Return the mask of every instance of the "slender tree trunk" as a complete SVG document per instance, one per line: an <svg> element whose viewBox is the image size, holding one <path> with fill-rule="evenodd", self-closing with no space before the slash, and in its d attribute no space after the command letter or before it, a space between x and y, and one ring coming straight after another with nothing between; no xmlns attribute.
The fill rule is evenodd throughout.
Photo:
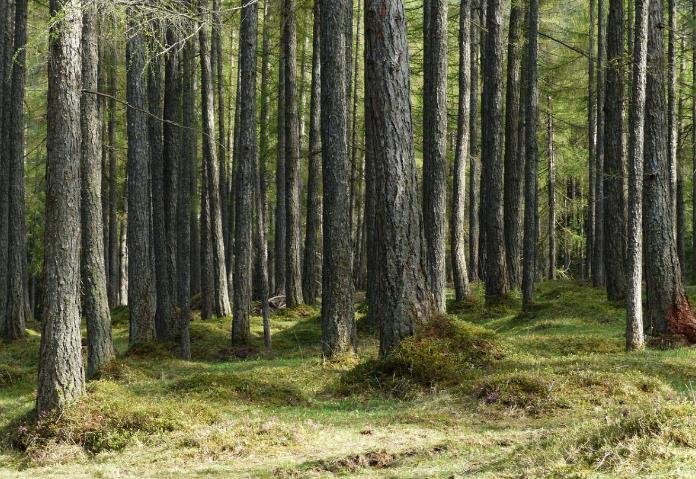
<svg viewBox="0 0 696 479"><path fill-rule="evenodd" d="M81 41L82 5L80 0L50 0L51 16L64 13L61 22L53 25L49 36L47 141L46 208L44 266L45 291L38 379L37 410L39 417L55 409L61 409L85 393L84 374L81 350L79 298L80 266L80 180L79 161L81 139L80 116L81 76Z"/></svg>
<svg viewBox="0 0 696 479"><path fill-rule="evenodd" d="M24 185L24 105L27 31L27 0L15 0L15 7L13 61L8 118L7 133L9 137L7 170L9 178L8 198L9 202L7 281L6 319L2 337L8 341L19 339L24 336L26 323L25 298L26 240Z"/></svg>
<svg viewBox="0 0 696 479"><path fill-rule="evenodd" d="M279 63L278 97L277 114L277 136L276 189L274 265L275 287L275 294L285 294L286 276L286 187L285 179L286 173L286 138L285 134L286 108L286 84L285 49L281 47ZM284 21L281 14L281 28Z"/></svg>
<svg viewBox="0 0 696 479"><path fill-rule="evenodd" d="M2 74L0 86L0 140L4 146L10 143L10 136L9 132L11 123L10 113L12 84L11 79L14 39L14 2L7 1L0 3L0 19L3 29L0 35L0 47L2 51L0 70ZM0 334L5 331L7 314L8 272L9 198L9 175L3 174L0 178L0 322ZM9 165L11 161L9 149L3 148L0 152L0 166L3 171L9 171Z"/></svg>
<svg viewBox="0 0 696 479"><path fill-rule="evenodd" d="M480 178L479 161L478 126L479 75L480 43L481 33L478 26L472 24L470 45L471 69L471 84L470 101L469 140L470 144L469 165L469 205L469 277L470 281L478 280L479 264L479 224L478 217L479 203L478 182ZM483 0L472 0L472 19L474 15L474 7L477 14L480 10Z"/></svg>
<svg viewBox="0 0 696 479"><path fill-rule="evenodd" d="M692 86L691 90L692 102L692 124L696 126L696 29L693 30L692 37ZM692 128L692 201L696 196L696 128ZM692 210L692 251L696 252L696 206ZM692 281L696 280L696 254L692 254L691 275ZM696 0L692 0L692 15L696 18Z"/></svg>
<svg viewBox="0 0 696 479"><path fill-rule="evenodd" d="M595 94L595 68L594 51L595 47L594 43L595 25L595 0L590 0L590 8L588 52L588 171L589 175L588 180L588 204L586 226L587 233L586 244L586 268L588 277L594 277L594 266L596 211L596 179L597 146L596 142L597 130L597 98Z"/></svg>
<svg viewBox="0 0 696 479"><path fill-rule="evenodd" d="M213 266L210 225L210 213L207 176L207 165L204 158L202 162L201 183L201 195L200 202L201 206L200 225L200 241L201 247L200 251L201 275L201 318L208 319L213 315L214 305L214 289Z"/></svg>
<svg viewBox="0 0 696 479"><path fill-rule="evenodd" d="M604 140L605 128L604 124L605 82L605 64L604 59L605 37L605 27L604 0L598 0L598 50L597 73L597 131L596 154L595 187L595 216L594 239L594 249L592 270L594 274L593 279L593 285L597 287L605 285L604 250L605 244L604 229Z"/></svg>
<svg viewBox="0 0 696 479"><path fill-rule="evenodd" d="M482 217L484 222L481 228L485 231L486 263L486 275L485 279L487 300L495 301L509 293L509 284L506 263L506 255L504 235L503 206L503 154L501 141L502 133L502 92L503 88L502 75L503 46L502 5L502 0L489 0L487 9L485 61L483 63L483 90L482 99L483 103L482 132L483 143L482 156Z"/></svg>
<svg viewBox="0 0 696 479"><path fill-rule="evenodd" d="M647 54L648 58L646 104L644 186L643 190L645 206L643 223L645 227L646 247L645 253L646 263L647 305L648 321L653 335L673 334L683 336L691 343L696 342L696 319L684 290L676 248L673 223L674 219L671 213L672 203L670 195L670 161L665 132L667 124L665 114L667 109L665 103L663 32L663 5L661 0L652 0L650 7Z"/></svg>
<svg viewBox="0 0 696 479"><path fill-rule="evenodd" d="M523 17L521 5L523 0L513 0L511 4L508 45L507 84L505 119L504 191L504 227L507 265L509 281L511 288L519 287L521 280L522 216L521 212L523 187L524 157L519 155L520 103L521 39L521 29Z"/></svg>
<svg viewBox="0 0 696 479"><path fill-rule="evenodd" d="M242 0L243 9L240 30L240 130L238 158L236 166L235 234L234 291L234 311L232 329L232 342L236 344L247 344L251 337L249 315L251 308L251 284L250 280L252 268L252 234L254 183L254 172L257 167L256 108L256 62L258 5L255 1L250 3Z"/></svg>
<svg viewBox="0 0 696 479"><path fill-rule="evenodd" d="M677 103L678 107L677 118L677 134L676 138L677 146L677 181L676 202L676 227L677 249L681 272L683 281L687 279L686 272L687 265L686 258L686 218L684 190L683 156L684 125L682 120L683 116L684 101L681 84L684 80L684 39L682 35L680 43L679 69L677 80L680 86L677 92Z"/></svg>
<svg viewBox="0 0 696 479"><path fill-rule="evenodd" d="M208 0L199 0L199 15L202 26L199 31L201 74L201 104L203 123L203 149L206 166L207 194L208 198L210 243L212 251L213 301L213 312L217 317L228 316L231 312L225 260L225 248L223 234L220 191L220 174L215 143L215 119L212 72L210 59L206 16Z"/></svg>
<svg viewBox="0 0 696 479"><path fill-rule="evenodd" d="M108 100L108 156L109 178L109 198L108 202L109 208L109 249L108 253L109 263L108 269L109 277L108 285L109 303L113 308L119 305L120 274L118 228L118 214L117 216L119 198L117 180L118 168L116 150L116 106L117 84L117 60L115 48L109 47L108 64L108 91L111 96Z"/></svg>
<svg viewBox="0 0 696 479"><path fill-rule="evenodd" d="M425 30L424 99L423 128L424 134L423 157L423 214L430 286L436 301L437 308L444 312L446 308L445 300L446 280L446 226L447 172L446 142L447 126L447 0L426 0Z"/></svg>
<svg viewBox="0 0 696 479"><path fill-rule="evenodd" d="M470 38L471 0L461 0L459 15L459 94L457 132L457 142L455 154L455 162L453 170L453 188L450 232L452 268L456 298L458 302L467 298L470 293L469 279L467 270L465 236L466 163L469 155L470 87L470 71L471 67L470 52Z"/></svg>
<svg viewBox="0 0 696 479"><path fill-rule="evenodd" d="M373 246L376 250L371 256L374 281L369 307L375 323L380 324L380 355L385 356L404 338L413 334L417 326L428 321L437 309L428 287L427 264L422 226L422 213L419 207L410 100L409 60L405 8L402 0L386 3L380 0L367 0L365 8L366 46L366 89L367 146L370 169L368 176L374 175L374 231Z"/></svg>
<svg viewBox="0 0 696 479"><path fill-rule="evenodd" d="M668 150L670 165L670 191L672 202L671 212L673 219L674 233L676 238L677 220L676 222L677 208L677 148L678 148L676 107L677 95L676 58L676 47L675 38L677 34L677 13L676 0L668 0L668 21L669 25L667 30L668 40L668 45L667 62L668 66L667 117L667 130Z"/></svg>
<svg viewBox="0 0 696 479"><path fill-rule="evenodd" d="M555 160L554 141L553 118L553 109L551 96L547 96L548 106L547 133L548 185L548 236L549 240L548 247L548 279L552 280L556 279L556 260L557 256L556 219L555 182Z"/></svg>
<svg viewBox="0 0 696 479"><path fill-rule="evenodd" d="M88 343L87 377L94 377L105 364L115 357L111 332L111 319L107 295L105 265L104 266L103 220L101 194L102 162L101 116L99 105L100 99L93 93L98 87L99 50L98 41L98 13L96 5L87 5L83 11L82 48L82 88L89 92L82 95L81 112L81 122L82 144L81 150L82 202L82 315L86 318Z"/></svg>
<svg viewBox="0 0 696 479"><path fill-rule="evenodd" d="M322 249L320 244L322 229L322 196L321 185L322 179L321 156L321 57L321 31L320 27L321 17L319 12L321 0L316 0L314 7L313 55L312 64L312 82L310 104L310 115L308 177L307 192L307 215L303 272L303 296L307 304L313 305L321 293L322 271Z"/></svg>
<svg viewBox="0 0 696 479"><path fill-rule="evenodd" d="M358 2L357 24L354 47L354 59L352 67L353 73L353 78L352 85L353 89L352 100L351 139L349 146L351 157L351 179L350 183L351 193L351 230L354 230L355 223L360 221L359 214L356 218L355 212L358 199L358 183L360 182L358 161L359 157L358 138L358 119L359 97L359 91L358 87L359 83L360 63L360 47L362 12L362 2Z"/></svg>
<svg viewBox="0 0 696 479"><path fill-rule="evenodd" d="M538 238L537 217L537 171L538 155L537 138L538 100L538 68L537 64L538 52L538 29L539 25L538 0L529 0L529 15L527 25L527 46L525 80L526 91L525 96L525 197L523 272L522 290L523 294L523 308L527 310L534 300L534 289L536 273L537 243Z"/></svg>
<svg viewBox="0 0 696 479"><path fill-rule="evenodd" d="M325 357L332 358L355 351L357 335L353 306L352 261L352 237L350 213L350 176L351 166L348 154L348 97L351 72L347 56L343 54L343 47L352 43L352 0L337 0L332 2L323 2L321 10L321 98L322 170L330 173L323 176L323 216L324 234L322 280L322 348Z"/></svg>

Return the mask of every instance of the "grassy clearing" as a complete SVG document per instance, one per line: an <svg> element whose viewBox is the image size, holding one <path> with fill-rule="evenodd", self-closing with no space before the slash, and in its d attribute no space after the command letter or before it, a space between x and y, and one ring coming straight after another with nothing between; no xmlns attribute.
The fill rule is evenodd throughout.
<svg viewBox="0 0 696 479"><path fill-rule="evenodd" d="M311 308L283 311L273 316L274 352L263 352L261 319L254 318L254 345L240 350L229 347L229 319L192 322L193 361L180 361L160 347L127 353L127 309L116 310L114 335L120 355L89 388L89 395L62 415L36 424L29 419L34 399L39 338L34 328L22 342L0 346L0 478L70 477L147 477L324 478L333 477L384 478L456 477L498 478L541 477L695 477L696 469L696 350L650 350L644 353L623 353L624 310L605 301L604 293L569 281L541 284L537 307L522 316L517 298L488 309L479 298L463 304L450 304L451 319L443 318L408 341L385 361L376 361L377 340L373 329L364 319L365 307L358 307L360 358L331 363L320 360L318 311Z"/></svg>

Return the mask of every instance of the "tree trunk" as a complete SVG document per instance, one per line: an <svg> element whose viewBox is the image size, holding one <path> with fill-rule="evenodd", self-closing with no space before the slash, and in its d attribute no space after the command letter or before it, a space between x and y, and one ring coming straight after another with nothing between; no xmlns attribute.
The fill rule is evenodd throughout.
<svg viewBox="0 0 696 479"><path fill-rule="evenodd" d="M422 231L422 215L418 199L416 163L414 154L410 94L409 61L405 11L403 1L397 0L387 3L380 0L368 0L365 7L366 49L366 95L365 99L368 160L372 165L367 176L374 175L374 231L372 260L373 292L370 297L369 309L375 323L380 325L380 354L383 358L403 339L413 334L417 326L429 320L437 309L428 287L425 241Z"/></svg>
<svg viewBox="0 0 696 479"><path fill-rule="evenodd" d="M357 235L356 222L361 222L359 212L356 217L356 205L358 202L360 177L359 176L360 171L358 155L359 151L358 144L358 121L359 95L359 90L360 58L360 48L362 13L363 2L358 2L357 20L357 24L354 47L354 59L352 65L352 87L353 89L352 98L351 138L349 146L351 157L351 179L350 183L351 193L351 231L356 231L356 241L357 243ZM354 277L358 269L354 268ZM354 247L358 246L355 242Z"/></svg>
<svg viewBox="0 0 696 479"><path fill-rule="evenodd" d="M482 35L477 25L473 24L471 30L470 48L471 66L471 84L469 116L469 140L470 144L469 165L469 190L468 194L469 200L468 208L469 224L469 277L470 281L478 280L479 264L479 219L478 215L479 203L478 183L480 178L479 161L478 126L479 74L480 40ZM474 18L474 6L477 14L482 9L481 4L486 0L473 0L471 17Z"/></svg>
<svg viewBox="0 0 696 479"><path fill-rule="evenodd" d="M296 11L295 0L284 0L284 17L283 42L285 54L285 163L286 229L286 270L285 285L286 303L288 307L293 307L302 303L300 251L301 247L300 225L301 221L300 192L300 179L301 173L300 162L299 123L297 88L297 73L296 62L297 52Z"/></svg>
<svg viewBox="0 0 696 479"><path fill-rule="evenodd" d="M607 54L606 83L604 112L605 116L604 133L604 230L605 272L608 298L612 301L620 301L625 299L626 285L625 259L626 255L626 209L624 195L626 170L624 156L624 74L623 61L625 36L624 29L623 0L610 0L607 37Z"/></svg>
<svg viewBox="0 0 696 479"><path fill-rule="evenodd" d="M13 55L14 37L14 4L8 1L0 3L0 18L3 28L0 38L0 43L3 54L0 58L0 70L2 74L0 86L0 140L4 146L10 143L9 133L11 122L10 114L11 100L11 75ZM7 312L8 272L9 198L9 175L3 174L0 178L0 272L0 322L0 334L5 331ZM0 152L0 166L3 171L8 171L11 160L8 149L3 148Z"/></svg>
<svg viewBox="0 0 696 479"><path fill-rule="evenodd" d="M351 166L348 154L348 86L351 74L347 56L343 54L343 48L352 43L352 0L338 0L323 3L321 10L321 98L322 170L331 174L323 175L323 222L324 226L322 280L322 349L325 357L332 358L355 351L357 335L353 306L352 261L352 237L350 213L350 186Z"/></svg>
<svg viewBox="0 0 696 479"><path fill-rule="evenodd" d="M470 293L469 279L467 270L465 237L466 163L469 155L470 87L470 72L471 68L470 51L470 38L471 0L461 0L459 15L459 89L457 135L457 141L453 174L453 184L450 234L452 267L456 299L459 302L467 298Z"/></svg>
<svg viewBox="0 0 696 479"><path fill-rule="evenodd" d="M79 161L81 139L80 116L81 76L81 37L82 9L80 0L50 0L51 16L64 13L60 23L52 26L49 38L47 130L46 216L45 229L44 274L45 286L37 397L37 411L40 417L55 409L61 409L85 393L84 376L81 349L79 300L80 267L80 180Z"/></svg>
<svg viewBox="0 0 696 479"><path fill-rule="evenodd" d="M206 166L207 193L209 210L209 215L208 219L210 236L209 240L212 251L213 301L213 313L219 317L228 316L231 312L227 279L221 210L220 185L220 174L215 143L215 118L212 74L209 49L206 12L208 4L207 0L199 0L199 15L202 26L199 31L201 75L201 105L203 124L203 149Z"/></svg>
<svg viewBox="0 0 696 479"><path fill-rule="evenodd" d="M527 310L534 300L534 289L536 273L537 241L538 237L537 218L537 165L538 161L537 132L538 104L538 68L537 64L538 52L538 28L539 24L538 7L538 0L529 0L529 15L527 25L527 46L525 80L526 91L525 96L525 197L524 232L523 273L522 291L523 295L523 309Z"/></svg>
<svg viewBox="0 0 696 479"><path fill-rule="evenodd" d="M505 119L504 191L504 226L506 253L506 257L510 287L514 288L519 286L521 281L521 264L522 216L521 212L522 204L524 157L518 154L519 147L520 109L521 30L522 18L521 0L513 0L511 7L508 44L507 84Z"/></svg>
<svg viewBox="0 0 696 479"><path fill-rule="evenodd" d="M321 0L315 0L314 11L313 51L312 68L312 80L310 104L310 115L308 177L307 190L307 216L303 272L303 296L307 304L313 305L321 293L322 271L322 249L320 244L322 229L322 199L321 185L322 179L321 156L321 63L320 58L321 46L321 17L319 12Z"/></svg>
<svg viewBox="0 0 696 479"><path fill-rule="evenodd" d="M668 39L668 45L667 62L668 66L667 119L667 130L668 150L670 166L670 190L672 205L671 212L673 220L675 238L677 225L676 217L677 213L677 150L678 146L676 106L677 88L676 65L676 50L675 37L677 34L677 13L676 0L668 0L668 27L667 31Z"/></svg>
<svg viewBox="0 0 696 479"><path fill-rule="evenodd" d="M108 288L109 302L110 306L115 307L119 305L120 271L119 255L120 251L118 236L118 218L117 214L119 197L117 182L117 174L118 168L116 150L116 106L117 84L117 60L115 48L109 47L108 89L111 96L108 100L108 142L109 188L109 249L108 253L109 265L107 269L109 274Z"/></svg>
<svg viewBox="0 0 696 479"><path fill-rule="evenodd" d="M604 248L605 244L604 233L604 141L605 128L604 126L605 78L604 50L605 46L605 25L604 0L598 0L598 50L597 73L597 131L596 154L595 185L595 222L594 233L593 276L593 286L598 287L605 285Z"/></svg>
<svg viewBox="0 0 696 479"><path fill-rule="evenodd" d="M249 3L242 0L243 9L240 31L240 113L238 161L236 167L235 231L234 292L234 311L232 329L232 343L237 344L247 344L251 338L249 315L251 308L251 289L252 253L252 233L254 186L255 171L257 167L256 104L256 59L258 6L256 2Z"/></svg>
<svg viewBox="0 0 696 479"><path fill-rule="evenodd" d="M510 289L507 272L503 214L503 161L501 140L502 136L502 72L503 50L502 0L489 0L487 8L485 46L485 56L483 64L482 125L482 182L481 186L483 229L485 233L486 263L485 283L487 300L495 301L508 294Z"/></svg>
<svg viewBox="0 0 696 479"><path fill-rule="evenodd" d="M692 124L696 126L696 28L692 35L692 85L691 92L693 101L692 104ZM696 128L692 128L692 199L696 197ZM696 253L696 206L692 210L692 251ZM696 254L692 254L691 275L692 281L696 279ZM692 14L696 19L696 0L692 0Z"/></svg>
<svg viewBox="0 0 696 479"><path fill-rule="evenodd" d="M645 227L646 247L645 253L646 265L647 301L648 323L653 335L673 334L683 336L691 343L696 342L696 320L684 290L676 248L671 210L672 204L670 193L670 160L666 140L666 114L664 76L663 23L663 5L661 0L652 0L650 7L647 53L648 57L646 102L644 186L643 190L645 206L643 222Z"/></svg>
<svg viewBox="0 0 696 479"><path fill-rule="evenodd" d="M594 271L593 267L594 263L596 212L596 160L597 110L595 90L595 69L594 52L595 14L595 0L590 0L590 7L588 53L588 175L588 204L586 224L586 268L588 277L594 277Z"/></svg>
<svg viewBox="0 0 696 479"><path fill-rule="evenodd" d="M98 87L99 49L98 42L98 12L95 5L87 5L83 11L82 44L82 88L88 92L82 94L81 113L81 123L82 145L81 150L82 208L82 315L86 318L88 346L87 377L94 377L105 364L115 357L111 332L111 319L107 294L104 258L102 201L101 196L102 160L101 118L99 104L100 100L94 93Z"/></svg>
<svg viewBox="0 0 696 479"><path fill-rule="evenodd" d="M277 112L277 137L276 186L276 197L274 243L274 282L276 295L285 294L286 276L286 187L285 179L286 173L286 138L285 134L286 110L286 85L285 49L281 47L279 62L278 97ZM281 15L281 28L284 23L284 16Z"/></svg>
<svg viewBox="0 0 696 479"><path fill-rule="evenodd" d="M555 182L555 163L554 140L552 99L549 95L547 98L548 104L547 134L548 184L547 190L548 198L548 236L549 240L548 247L548 279L552 280L556 279L556 260L557 256L556 219Z"/></svg>
<svg viewBox="0 0 696 479"><path fill-rule="evenodd" d="M447 154L447 20L448 5L447 0L426 0L424 55L424 88L423 137L423 215L430 286L438 309L444 313L446 307L445 301L446 285L446 248Z"/></svg>
<svg viewBox="0 0 696 479"><path fill-rule="evenodd" d="M9 137L8 152L8 197L9 203L7 281L6 319L2 337L8 341L19 339L24 336L26 323L24 274L26 267L26 241L24 179L24 101L26 61L27 26L27 0L15 0L15 7L13 61L8 118L7 133Z"/></svg>

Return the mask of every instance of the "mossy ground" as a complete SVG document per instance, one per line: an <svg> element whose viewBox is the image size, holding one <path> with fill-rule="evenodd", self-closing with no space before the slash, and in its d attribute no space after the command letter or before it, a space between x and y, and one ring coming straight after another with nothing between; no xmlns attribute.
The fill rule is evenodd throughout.
<svg viewBox="0 0 696 479"><path fill-rule="evenodd" d="M641 353L623 352L624 311L606 302L603 292L567 280L539 285L538 303L530 313L520 314L517 298L487 309L479 296L463 305L449 304L457 334L441 337L426 332L402 349L386 381L383 368L375 372L376 339L373 330L360 322L359 358L328 363L320 358L318 311L310 308L283 311L273 316L274 349L271 353L263 351L261 318L254 319L255 344L241 352L229 346L230 319L192 322L193 361L181 361L156 348L127 355L127 312L119 311L114 333L120 357L88 386L89 395L59 417L35 426L28 418L34 403L39 337L34 328L22 342L0 346L0 478L40 478L134 477L315 478L334 477L383 478L688 477L696 475L696 349L652 350ZM477 354L443 355L443 347L469 343ZM437 373L429 381L422 362L438 361Z"/></svg>

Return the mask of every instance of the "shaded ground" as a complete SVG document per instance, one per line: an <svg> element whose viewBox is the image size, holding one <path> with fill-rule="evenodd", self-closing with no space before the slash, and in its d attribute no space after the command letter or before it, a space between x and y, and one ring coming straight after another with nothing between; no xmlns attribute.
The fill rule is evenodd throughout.
<svg viewBox="0 0 696 479"><path fill-rule="evenodd" d="M696 351L692 349L623 353L624 311L605 302L604 293L569 281L541 284L538 304L531 314L519 315L519 300L487 310L479 299L465 305L449 304L457 319L497 331L501 354L492 366L470 368L456 384L419 386L404 378L397 388L380 383L348 388L344 384L354 367L376 355L377 340L365 325L360 325L360 359L328 364L320 360L318 311L309 308L280 312L273 317L274 353L262 353L261 319L253 321L256 345L242 354L229 348L229 319L192 323L193 361L181 361L158 349L124 355L128 335L123 310L116 313L115 339L121 355L100 380L89 383L89 397L68 410L58 421L38 430L25 431L22 419L33 407L39 337L34 331L21 343L0 346L0 478L174 477L295 478L355 477L359 478L696 477ZM25 452L9 447L18 437Z"/></svg>

